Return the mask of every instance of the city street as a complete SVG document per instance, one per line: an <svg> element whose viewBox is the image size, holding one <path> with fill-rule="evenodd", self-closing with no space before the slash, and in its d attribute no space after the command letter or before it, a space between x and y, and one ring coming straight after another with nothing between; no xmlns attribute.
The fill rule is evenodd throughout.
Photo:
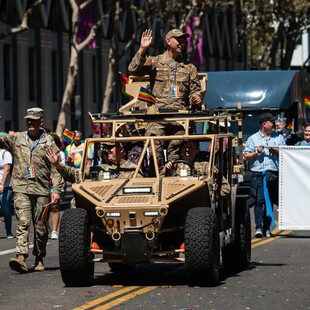
<svg viewBox="0 0 310 310"><path fill-rule="evenodd" d="M309 231L281 232L275 230L275 237L268 239L252 239L252 260L251 269L235 274L221 271L221 284L216 287L188 287L184 266L180 264L157 264L145 266L140 266L131 271L124 274L113 274L106 263L96 263L94 286L70 288L64 286L60 274L58 258L58 241L49 240L47 248L48 253L45 262L46 272L35 272L31 271L27 274L19 274L9 269L8 260L15 255L15 239L7 240L4 236L4 230L2 226L0 242L0 268L1 282L0 287L1 309L11 310L24 309L117 309L125 310L148 309L265 309L310 309L310 285L309 281L310 269L307 253L310 252L310 235ZM28 260L28 267L33 268L34 258L31 254ZM17 220L13 217L13 224L15 230Z"/></svg>

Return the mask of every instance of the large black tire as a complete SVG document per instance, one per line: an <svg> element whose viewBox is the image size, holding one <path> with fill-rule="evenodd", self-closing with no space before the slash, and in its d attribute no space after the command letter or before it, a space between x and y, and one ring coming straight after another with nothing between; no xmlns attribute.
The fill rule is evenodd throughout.
<svg viewBox="0 0 310 310"><path fill-rule="evenodd" d="M238 270L244 270L250 268L251 256L251 225L250 212L245 200L237 200L236 208L236 212L235 219L236 217L235 226L235 239L233 244L226 246L222 248L222 260L224 267L228 269Z"/></svg>
<svg viewBox="0 0 310 310"><path fill-rule="evenodd" d="M59 243L59 260L62 279L66 286L80 286L91 285L94 273L94 268L93 255L90 251L90 231L88 225L88 215L86 210L78 208L66 209L63 215L60 226Z"/></svg>
<svg viewBox="0 0 310 310"><path fill-rule="evenodd" d="M184 234L185 246L185 265L187 270L189 283L191 285L211 285L213 286L218 284L220 280L219 276L220 260L220 250L219 231L215 211L210 208L193 208L189 210L186 218Z"/></svg>

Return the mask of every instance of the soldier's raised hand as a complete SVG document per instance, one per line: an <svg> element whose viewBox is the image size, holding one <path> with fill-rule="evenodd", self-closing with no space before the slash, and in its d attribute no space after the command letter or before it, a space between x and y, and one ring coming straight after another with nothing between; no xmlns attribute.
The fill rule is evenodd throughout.
<svg viewBox="0 0 310 310"><path fill-rule="evenodd" d="M141 48L145 50L151 45L152 41L152 30L150 29L146 29L148 30L145 30L142 34L140 45Z"/></svg>
<svg viewBox="0 0 310 310"><path fill-rule="evenodd" d="M59 154L56 154L53 148L47 148L46 153L46 155L51 164L55 165L55 166L59 165Z"/></svg>

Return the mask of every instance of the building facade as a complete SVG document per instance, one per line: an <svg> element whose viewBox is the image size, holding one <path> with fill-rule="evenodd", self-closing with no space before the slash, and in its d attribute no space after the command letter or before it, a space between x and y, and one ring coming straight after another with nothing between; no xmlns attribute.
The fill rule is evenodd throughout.
<svg viewBox="0 0 310 310"><path fill-rule="evenodd" d="M5 35L9 30L20 25L30 1L24 0L0 0L0 32L2 36L0 43L0 110L2 117L0 121L0 131L17 131L25 129L24 116L28 108L37 106L43 108L45 112L45 126L55 131L64 90L66 84L70 55L71 17L72 13L69 0L45 0L43 4L33 9L28 21L29 29L15 34ZM91 132L87 112L97 113L101 111L107 79L109 59L109 52L115 14L110 8L106 6L105 1L94 0L95 12L94 16L95 20L100 16L106 16L102 25L97 33L95 48L85 49L79 54L79 69L75 87L75 92L71 102L71 113L68 117L66 127L71 130L80 129L87 137ZM238 17L238 4L224 13L213 11L203 16L200 21L201 35L201 61L198 65L199 71L205 72L223 70L241 70L246 69L246 42L241 42L235 33ZM163 51L165 47L162 34L167 32L171 27L168 22L163 24L154 16L147 22L142 24L136 11L131 7L127 7L122 10L119 33L119 52L122 56L118 64L117 70L127 75L127 66L139 46L142 29L153 28L154 42L161 42L152 47L150 53L157 54ZM117 81L113 84L112 111L120 104L119 85ZM142 10L148 11L147 0L132 1ZM133 43L129 48L125 46L135 33L137 33Z"/></svg>

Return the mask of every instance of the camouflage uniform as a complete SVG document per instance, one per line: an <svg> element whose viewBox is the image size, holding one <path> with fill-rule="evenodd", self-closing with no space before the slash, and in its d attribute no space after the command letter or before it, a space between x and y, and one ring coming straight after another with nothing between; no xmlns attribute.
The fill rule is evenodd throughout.
<svg viewBox="0 0 310 310"><path fill-rule="evenodd" d="M129 65L128 69L130 74L139 76L148 75L150 76L150 89L156 97L156 104L158 108L179 109L185 109L189 99L192 95L197 94L201 96L201 86L196 67L192 64L185 61L179 55L179 58L175 60L169 58L166 51L165 53L158 56L143 57L137 52ZM176 124L154 123L150 123L147 128L146 135L151 135L162 136L167 134L176 135L184 135L184 130L183 126ZM178 150L182 140L175 140L169 142L168 151L169 160L174 160L179 159ZM157 140L155 143L158 165L160 169L163 167L163 156L162 152L163 148L163 142ZM173 98L172 93L172 86L178 86L179 90L179 94L178 98Z"/></svg>
<svg viewBox="0 0 310 310"><path fill-rule="evenodd" d="M10 151L14 159L11 183L13 189L14 207L15 213L18 223L16 236L17 240L16 249L16 254L28 257L29 253L29 232L31 221L32 220L34 224L34 242L33 255L43 257L46 255L46 244L48 240L48 226L47 222L38 221L38 218L44 205L50 202L50 178L53 182L53 192L60 194L63 184L63 179L57 171L55 167L51 165L46 156L45 152L48 147L54 148L55 152L60 152L51 136L43 133L37 145L33 150L31 156L31 148L36 144L28 137L27 132L17 132L13 134L0 137L0 147ZM35 178L27 178L27 166L34 165Z"/></svg>
<svg viewBox="0 0 310 310"><path fill-rule="evenodd" d="M201 162L197 161L195 162L194 163L194 168L197 172L199 175L203 175L208 176L209 174L209 162L205 161ZM222 184L220 194L221 197L226 197L230 192L230 186L226 178L223 175L222 180ZM187 174L190 175L190 166L182 163L178 163L175 171L175 175L180 175L180 171L181 169L185 169L187 170ZM215 166L214 169L214 174L218 174L218 170Z"/></svg>
<svg viewBox="0 0 310 310"><path fill-rule="evenodd" d="M111 178L130 178L134 173L137 166L133 163L128 160L124 160L118 165L110 163L106 163L96 166L98 169L98 178L99 180L103 180L103 173L108 170L111 174ZM60 166L62 167L57 169L61 175L65 180L70 182L73 183L76 181L75 178L75 174L77 170L76 168L62 165ZM91 176L89 167L88 166L85 170L85 176L86 178L90 178Z"/></svg>

